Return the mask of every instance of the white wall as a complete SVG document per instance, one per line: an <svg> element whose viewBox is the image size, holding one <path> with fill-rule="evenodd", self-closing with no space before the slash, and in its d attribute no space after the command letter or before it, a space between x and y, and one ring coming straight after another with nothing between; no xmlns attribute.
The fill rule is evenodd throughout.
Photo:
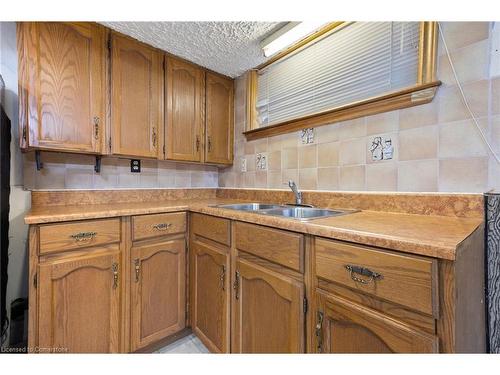
<svg viewBox="0 0 500 375"><path fill-rule="evenodd" d="M18 128L18 87L16 37L16 26L14 22L0 22L0 71L6 84L5 99L5 110L11 121L12 127L11 160L11 170L10 181L11 187L9 223L9 258L8 273L7 296L6 301L8 314L10 314L10 301L20 297L26 297L28 292L27 283L27 236L28 226L24 224L24 216L30 207L30 191L23 191L23 156L18 146L19 141Z"/></svg>

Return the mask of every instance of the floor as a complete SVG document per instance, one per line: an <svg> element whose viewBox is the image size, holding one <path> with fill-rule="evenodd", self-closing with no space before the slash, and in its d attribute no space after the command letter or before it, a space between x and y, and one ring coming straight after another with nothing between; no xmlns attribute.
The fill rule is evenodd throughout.
<svg viewBox="0 0 500 375"><path fill-rule="evenodd" d="M161 354L196 354L209 353L209 351L197 337L191 334L162 348L155 352Z"/></svg>

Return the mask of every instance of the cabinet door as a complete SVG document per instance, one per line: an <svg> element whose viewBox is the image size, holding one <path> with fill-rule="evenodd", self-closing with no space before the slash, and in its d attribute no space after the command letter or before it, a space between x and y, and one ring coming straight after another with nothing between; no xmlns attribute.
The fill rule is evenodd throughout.
<svg viewBox="0 0 500 375"><path fill-rule="evenodd" d="M131 332L132 350L136 350L179 331L185 327L185 279L186 275L185 248L185 241L182 239L163 242L151 245L137 246L132 248L131 281L131 297L132 309Z"/></svg>
<svg viewBox="0 0 500 375"><path fill-rule="evenodd" d="M233 303L232 352L239 353L304 353L304 315L303 311L304 287L302 283L292 278L238 258L236 262L236 268L234 284Z"/></svg>
<svg viewBox="0 0 500 375"><path fill-rule="evenodd" d="M106 353L119 351L120 331L120 300L122 277L120 266L120 255L118 245L111 245L105 253L96 248L89 248L90 254L85 256L71 257L39 264L39 316L38 320L39 328L39 348L85 353Z"/></svg>
<svg viewBox="0 0 500 375"><path fill-rule="evenodd" d="M112 39L111 74L112 79L111 104L112 138L112 154L152 158L163 157L159 152L163 145L163 84L162 55L152 48L128 38L113 34Z"/></svg>
<svg viewBox="0 0 500 375"><path fill-rule="evenodd" d="M166 89L166 134L165 138L166 146L166 158L171 160L192 161L201 161L202 151L202 143L204 92L204 71L192 64L170 57L166 57L166 71L165 75Z"/></svg>
<svg viewBox="0 0 500 375"><path fill-rule="evenodd" d="M206 134L205 161L210 163L225 164L232 164L233 160L233 136L234 132L233 125L234 120L233 101L233 81L211 73L206 73Z"/></svg>
<svg viewBox="0 0 500 375"><path fill-rule="evenodd" d="M104 141L106 97L106 33L104 27L91 23L39 22L18 23L19 85L19 119L21 131L21 147L27 147L84 153L100 153Z"/></svg>
<svg viewBox="0 0 500 375"><path fill-rule="evenodd" d="M192 296L192 327L194 332L207 347L211 352L220 353L229 353L229 300L230 296L229 279L229 256L222 250L217 249L214 247L197 242L193 242L192 249L192 286L191 290Z"/></svg>
<svg viewBox="0 0 500 375"><path fill-rule="evenodd" d="M437 337L419 330L405 323L399 322L383 314L336 296L321 292L317 292L318 310L316 314L316 351L329 353L438 353L438 341Z"/></svg>

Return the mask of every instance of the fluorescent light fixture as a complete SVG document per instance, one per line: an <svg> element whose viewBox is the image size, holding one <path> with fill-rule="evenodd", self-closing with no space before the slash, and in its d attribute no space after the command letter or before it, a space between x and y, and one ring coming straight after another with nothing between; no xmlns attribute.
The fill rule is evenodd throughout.
<svg viewBox="0 0 500 375"><path fill-rule="evenodd" d="M270 36L261 42L261 45L265 56L268 57L273 55L300 40L317 30L322 26L326 24L324 21L306 21L302 22L290 22L288 23Z"/></svg>

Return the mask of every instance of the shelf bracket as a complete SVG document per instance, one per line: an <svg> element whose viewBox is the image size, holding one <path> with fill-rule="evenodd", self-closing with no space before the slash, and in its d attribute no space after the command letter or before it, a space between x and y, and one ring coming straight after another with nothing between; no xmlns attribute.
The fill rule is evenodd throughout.
<svg viewBox="0 0 500 375"><path fill-rule="evenodd" d="M41 160L41 152L38 150L35 151L35 155L36 167L37 171L40 171L43 167L43 162Z"/></svg>
<svg viewBox="0 0 500 375"><path fill-rule="evenodd" d="M101 156L96 156L95 159L94 171L97 173L100 173L101 165Z"/></svg>

